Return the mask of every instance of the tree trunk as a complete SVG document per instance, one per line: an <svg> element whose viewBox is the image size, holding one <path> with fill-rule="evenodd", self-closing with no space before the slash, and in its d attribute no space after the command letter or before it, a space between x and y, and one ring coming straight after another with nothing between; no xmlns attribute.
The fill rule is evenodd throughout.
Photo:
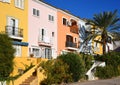
<svg viewBox="0 0 120 85"><path fill-rule="evenodd" d="M106 52L106 45L107 35L104 31L102 35L103 48L103 56Z"/></svg>
<svg viewBox="0 0 120 85"><path fill-rule="evenodd" d="M107 53L106 52L106 42L103 42L103 54Z"/></svg>

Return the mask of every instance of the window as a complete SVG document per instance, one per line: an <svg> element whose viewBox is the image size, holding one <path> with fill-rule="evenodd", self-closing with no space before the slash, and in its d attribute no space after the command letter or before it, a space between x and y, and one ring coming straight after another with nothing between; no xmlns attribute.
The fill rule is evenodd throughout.
<svg viewBox="0 0 120 85"><path fill-rule="evenodd" d="M24 0L15 0L15 6L19 8L24 9Z"/></svg>
<svg viewBox="0 0 120 85"><path fill-rule="evenodd" d="M48 17L49 21L54 21L54 16L50 15Z"/></svg>
<svg viewBox="0 0 120 85"><path fill-rule="evenodd" d="M45 48L45 58L51 59L52 57L52 50L49 48Z"/></svg>
<svg viewBox="0 0 120 85"><path fill-rule="evenodd" d="M39 49L35 48L34 47L32 51L35 57L38 57L40 54Z"/></svg>
<svg viewBox="0 0 120 85"><path fill-rule="evenodd" d="M5 2L10 3L12 1L10 0L0 0L1 2Z"/></svg>
<svg viewBox="0 0 120 85"><path fill-rule="evenodd" d="M52 37L54 37L54 32L52 32Z"/></svg>
<svg viewBox="0 0 120 85"><path fill-rule="evenodd" d="M8 17L7 20L8 21L7 25L7 29L6 30L9 35L18 36L18 19L16 19L12 17Z"/></svg>
<svg viewBox="0 0 120 85"><path fill-rule="evenodd" d="M75 38L75 43L77 40L77 38Z"/></svg>
<svg viewBox="0 0 120 85"><path fill-rule="evenodd" d="M0 82L0 85L7 85L6 81L1 82L3 83Z"/></svg>
<svg viewBox="0 0 120 85"><path fill-rule="evenodd" d="M33 9L33 15L35 16L39 16L39 10L38 10L34 8Z"/></svg>
<svg viewBox="0 0 120 85"><path fill-rule="evenodd" d="M63 25L67 25L67 19L65 18L63 18Z"/></svg>
<svg viewBox="0 0 120 85"><path fill-rule="evenodd" d="M21 46L19 45L13 45L13 46L15 49L16 50L14 55L17 56L21 56Z"/></svg>

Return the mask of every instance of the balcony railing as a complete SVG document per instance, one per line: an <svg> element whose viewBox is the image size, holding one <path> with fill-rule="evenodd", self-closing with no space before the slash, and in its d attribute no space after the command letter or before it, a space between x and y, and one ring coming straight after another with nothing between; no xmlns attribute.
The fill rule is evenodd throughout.
<svg viewBox="0 0 120 85"><path fill-rule="evenodd" d="M51 46L52 44L52 40L49 36L45 36L41 37L43 36L41 35L38 40L39 44L40 45Z"/></svg>
<svg viewBox="0 0 120 85"><path fill-rule="evenodd" d="M66 45L66 47L70 47L77 48L77 43L69 42L67 40Z"/></svg>
<svg viewBox="0 0 120 85"><path fill-rule="evenodd" d="M23 29L16 27L10 26L6 26L6 33L10 36L21 37L22 39L23 35Z"/></svg>

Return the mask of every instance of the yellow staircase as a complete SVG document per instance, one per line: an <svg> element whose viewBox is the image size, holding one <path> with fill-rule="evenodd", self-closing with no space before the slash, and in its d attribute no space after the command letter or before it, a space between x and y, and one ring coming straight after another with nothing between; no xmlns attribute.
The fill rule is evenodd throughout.
<svg viewBox="0 0 120 85"><path fill-rule="evenodd" d="M26 79L24 80L26 81L22 82L23 83L19 85L32 85L32 84L35 80L36 82L37 77L32 75ZM35 85L35 83L33 84L34 85ZM36 84L36 85L37 85L38 84Z"/></svg>

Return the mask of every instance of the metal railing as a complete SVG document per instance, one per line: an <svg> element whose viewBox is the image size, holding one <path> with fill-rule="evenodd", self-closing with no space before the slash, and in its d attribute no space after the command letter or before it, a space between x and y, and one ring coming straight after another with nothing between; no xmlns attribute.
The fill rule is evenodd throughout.
<svg viewBox="0 0 120 85"><path fill-rule="evenodd" d="M70 42L66 41L66 47L70 47L77 48L77 43Z"/></svg>
<svg viewBox="0 0 120 85"><path fill-rule="evenodd" d="M19 37L23 37L23 29L16 27L10 26L6 26L6 33L11 36Z"/></svg>

